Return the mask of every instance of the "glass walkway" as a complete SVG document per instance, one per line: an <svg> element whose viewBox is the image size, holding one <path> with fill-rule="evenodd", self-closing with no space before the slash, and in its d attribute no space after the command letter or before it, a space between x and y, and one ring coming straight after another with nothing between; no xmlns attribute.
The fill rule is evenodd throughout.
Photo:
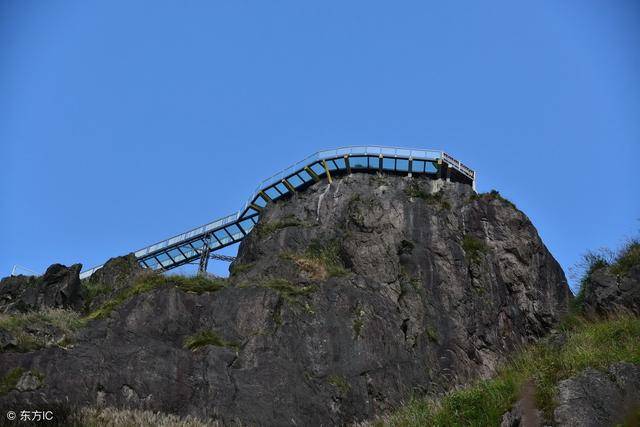
<svg viewBox="0 0 640 427"><path fill-rule="evenodd" d="M136 251L135 255L140 265L145 268L164 271L189 263L196 262L204 256L230 261L234 258L213 254L213 252L241 241L257 224L261 211L269 204L298 191L302 191L310 185L325 178L331 183L333 177L356 172L383 173L410 175L426 175L471 184L475 190L476 175L474 171L451 156L442 151L373 146L353 146L318 152L262 181L242 208L237 212ZM83 271L80 275L81 279L89 277L103 265Z"/></svg>

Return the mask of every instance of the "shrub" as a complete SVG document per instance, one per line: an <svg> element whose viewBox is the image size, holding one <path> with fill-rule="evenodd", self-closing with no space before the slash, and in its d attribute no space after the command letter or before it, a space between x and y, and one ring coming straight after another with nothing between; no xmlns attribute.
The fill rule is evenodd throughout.
<svg viewBox="0 0 640 427"><path fill-rule="evenodd" d="M239 346L235 343L222 339L217 333L211 330L205 330L197 332L196 334L190 336L185 339L184 344L185 348L192 350L192 351L205 346L210 345L221 347L233 348L237 350Z"/></svg>
<svg viewBox="0 0 640 427"><path fill-rule="evenodd" d="M486 246L483 241L480 240L469 234L465 234L462 243L462 247L466 254L473 263L479 263L481 260L481 255L486 252Z"/></svg>

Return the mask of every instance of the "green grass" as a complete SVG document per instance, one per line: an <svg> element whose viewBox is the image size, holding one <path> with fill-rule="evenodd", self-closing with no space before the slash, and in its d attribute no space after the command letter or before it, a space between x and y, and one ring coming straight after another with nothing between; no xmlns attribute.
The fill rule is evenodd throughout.
<svg viewBox="0 0 640 427"><path fill-rule="evenodd" d="M287 280L278 278L272 278L267 281L263 286L276 291L289 299L294 299L301 296L307 296L311 294L317 290L315 286L295 286Z"/></svg>
<svg viewBox="0 0 640 427"><path fill-rule="evenodd" d="M226 279L213 277L199 276L181 276L176 275L172 276L167 276L166 281L170 284L185 292L201 294L207 292L215 292L225 287L228 283Z"/></svg>
<svg viewBox="0 0 640 427"><path fill-rule="evenodd" d="M215 332L211 330L205 330L197 332L197 333L186 338L184 342L184 347L193 351L197 349L208 345L212 345L214 346L232 348L237 350L239 348L238 344L223 339Z"/></svg>
<svg viewBox="0 0 640 427"><path fill-rule="evenodd" d="M287 252L281 254L280 258L284 260L292 261L302 270L308 273L313 279L323 280L329 277L341 277L349 274L351 271L344 267L340 254L341 247L340 242L336 239L324 241L315 238L310 244L303 254L299 254Z"/></svg>
<svg viewBox="0 0 640 427"><path fill-rule="evenodd" d="M394 413L379 420L377 424L393 426L476 426L499 425L502 416L518 398L521 387L525 382L532 380L535 386L535 397L537 406L550 419L555 405L554 398L558 382L579 373L587 367L604 370L614 363L619 362L640 363L640 317L625 316L619 318L590 322L578 317L566 323L567 342L559 349L543 341L523 351L499 371L495 378L478 382L464 389L453 391L436 401L428 398L414 398Z"/></svg>
<svg viewBox="0 0 640 427"><path fill-rule="evenodd" d="M17 383L25 371L23 368L18 367L13 369L6 374L0 381L0 397L6 394L13 389L14 389Z"/></svg>
<svg viewBox="0 0 640 427"><path fill-rule="evenodd" d="M89 307L93 301L101 296L109 294L112 291L113 287L105 284L88 281L84 284L85 292L85 306Z"/></svg>
<svg viewBox="0 0 640 427"><path fill-rule="evenodd" d="M268 223L264 223L260 222L256 227L256 230L260 238L264 238L284 228L302 226L304 225L304 223L292 215L289 215L280 220L276 220Z"/></svg>
<svg viewBox="0 0 640 427"><path fill-rule="evenodd" d="M611 271L618 276L625 276L629 273L630 269L634 266L640 265L640 239L634 239L629 242L620 250L611 267Z"/></svg>
<svg viewBox="0 0 640 427"><path fill-rule="evenodd" d="M462 243L462 247L468 257L472 262L477 264L481 261L481 257L486 251L486 246L483 241L480 240L469 234L465 234Z"/></svg>
<svg viewBox="0 0 640 427"><path fill-rule="evenodd" d="M346 395L350 391L351 387L343 375L331 375L328 379L328 383L335 387L342 395Z"/></svg>
<svg viewBox="0 0 640 427"><path fill-rule="evenodd" d="M64 343L70 343L76 331L83 327L85 323L78 313L72 310L56 308L49 308L38 311L24 313L8 314L0 313L0 328L5 329L16 338L17 345L15 350L21 352L28 352L47 346L46 337L35 334L28 331L29 328L52 326L65 335Z"/></svg>
<svg viewBox="0 0 640 427"><path fill-rule="evenodd" d="M340 255L341 247L339 240L335 239L324 242L326 241L316 240L311 241L309 246L305 252L305 256L310 259L315 260L323 264L329 277L340 277L349 274L349 270L344 267L344 264Z"/></svg>
<svg viewBox="0 0 640 427"><path fill-rule="evenodd" d="M135 296L152 291L160 287L173 286L185 292L194 293L214 292L223 288L227 285L227 280L222 278L214 278L202 276L181 276L177 275L165 276L153 273L145 275L139 278L132 286L121 291L115 296L107 301L101 306L87 315L85 319L90 320L106 318L116 309L124 303Z"/></svg>
<svg viewBox="0 0 640 427"><path fill-rule="evenodd" d="M245 272L249 270L253 267L254 263L245 263L239 264L233 263L230 267L229 271L231 276L236 276Z"/></svg>

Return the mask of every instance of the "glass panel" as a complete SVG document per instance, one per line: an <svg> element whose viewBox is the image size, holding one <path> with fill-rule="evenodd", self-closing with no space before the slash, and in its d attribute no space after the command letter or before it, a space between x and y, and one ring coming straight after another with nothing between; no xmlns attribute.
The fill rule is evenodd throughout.
<svg viewBox="0 0 640 427"><path fill-rule="evenodd" d="M303 181L308 182L312 180L312 178L310 174L307 171L303 170L299 172L298 175Z"/></svg>
<svg viewBox="0 0 640 427"><path fill-rule="evenodd" d="M272 199L276 199L281 196L280 195L280 194L272 187L269 188L263 191Z"/></svg>
<svg viewBox="0 0 640 427"><path fill-rule="evenodd" d="M309 168L312 170L318 175L320 176L325 173L324 167L320 164L319 163L315 163Z"/></svg>
<svg viewBox="0 0 640 427"><path fill-rule="evenodd" d="M368 158L369 164L369 168L374 169L378 169L379 167L379 160L380 160L378 156L371 156Z"/></svg>
<svg viewBox="0 0 640 427"><path fill-rule="evenodd" d="M335 163L338 169L346 169L346 165L344 159L345 158L339 158L333 160Z"/></svg>
<svg viewBox="0 0 640 427"><path fill-rule="evenodd" d="M395 159L385 158L383 158L383 169L386 170L390 170L394 171L395 169Z"/></svg>
<svg viewBox="0 0 640 427"><path fill-rule="evenodd" d="M338 167L334 161L332 160L326 162L327 164L327 166L330 171L334 171L338 169Z"/></svg>
<svg viewBox="0 0 640 427"><path fill-rule="evenodd" d="M197 240L192 242L191 241L191 245L195 248L198 249L200 249L204 246L204 242L201 240ZM215 233L214 234L221 232L219 231Z"/></svg>
<svg viewBox="0 0 640 427"><path fill-rule="evenodd" d="M157 268L158 265L156 260L153 258L148 258L150 259L145 259L144 261L149 267L153 269Z"/></svg>
<svg viewBox="0 0 640 427"><path fill-rule="evenodd" d="M185 258L177 249L173 249L169 251L169 255L176 261L180 261L184 259Z"/></svg>
<svg viewBox="0 0 640 427"><path fill-rule="evenodd" d="M430 173L437 173L438 171L438 167L436 163L432 162L426 162L425 171L425 172Z"/></svg>
<svg viewBox="0 0 640 427"><path fill-rule="evenodd" d="M283 183L278 183L276 186L277 189L284 194L287 194L289 191Z"/></svg>
<svg viewBox="0 0 640 427"><path fill-rule="evenodd" d="M424 172L425 162L426 161L418 160L413 160L412 163L412 172L418 173L422 173Z"/></svg>
<svg viewBox="0 0 640 427"><path fill-rule="evenodd" d="M367 157L359 156L353 156L355 157L350 157L349 160L351 168L358 169L364 169L368 168Z"/></svg>
<svg viewBox="0 0 640 427"><path fill-rule="evenodd" d="M245 217L248 216L254 215L258 213L259 212L252 208L249 208L243 216Z"/></svg>
<svg viewBox="0 0 640 427"><path fill-rule="evenodd" d="M190 246L186 245L182 246L180 248L184 254L188 257L192 257L196 255L196 252Z"/></svg>
<svg viewBox="0 0 640 427"><path fill-rule="evenodd" d="M294 175L287 179L291 185L295 188L296 188L303 184L304 183L298 176Z"/></svg>
<svg viewBox="0 0 640 427"><path fill-rule="evenodd" d="M401 171L408 172L408 160L404 159L396 159L396 169L397 171Z"/></svg>
<svg viewBox="0 0 640 427"><path fill-rule="evenodd" d="M229 234L234 235L240 233L242 233L241 232L236 224L234 224L227 227L226 226L226 230Z"/></svg>
<svg viewBox="0 0 640 427"><path fill-rule="evenodd" d="M215 233L215 234L219 241L224 245L230 243L232 240L224 230L220 230L216 232Z"/></svg>
<svg viewBox="0 0 640 427"><path fill-rule="evenodd" d="M267 203L265 199L260 196L258 196L255 200L255 204L260 207L265 207Z"/></svg>
<svg viewBox="0 0 640 427"><path fill-rule="evenodd" d="M247 233L254 227L254 223L249 219L247 220L245 220L240 223L239 226Z"/></svg>

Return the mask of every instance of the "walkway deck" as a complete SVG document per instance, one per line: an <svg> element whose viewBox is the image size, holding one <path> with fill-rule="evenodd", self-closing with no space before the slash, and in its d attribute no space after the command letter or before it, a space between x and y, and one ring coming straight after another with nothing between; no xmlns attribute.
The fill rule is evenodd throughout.
<svg viewBox="0 0 640 427"><path fill-rule="evenodd" d="M262 181L240 211L136 251L135 255L142 267L157 270L168 270L199 260L203 253L212 253L225 247L239 242L250 232L257 223L261 212L267 205L295 192L302 191L313 183L326 178L331 182L333 176L358 172L379 172L399 174L426 175L468 183L475 188L476 175L474 171L443 151L374 146L353 146L318 152ZM102 265L81 272L80 278L87 278L103 266ZM225 256L213 254L214 258L225 259Z"/></svg>

